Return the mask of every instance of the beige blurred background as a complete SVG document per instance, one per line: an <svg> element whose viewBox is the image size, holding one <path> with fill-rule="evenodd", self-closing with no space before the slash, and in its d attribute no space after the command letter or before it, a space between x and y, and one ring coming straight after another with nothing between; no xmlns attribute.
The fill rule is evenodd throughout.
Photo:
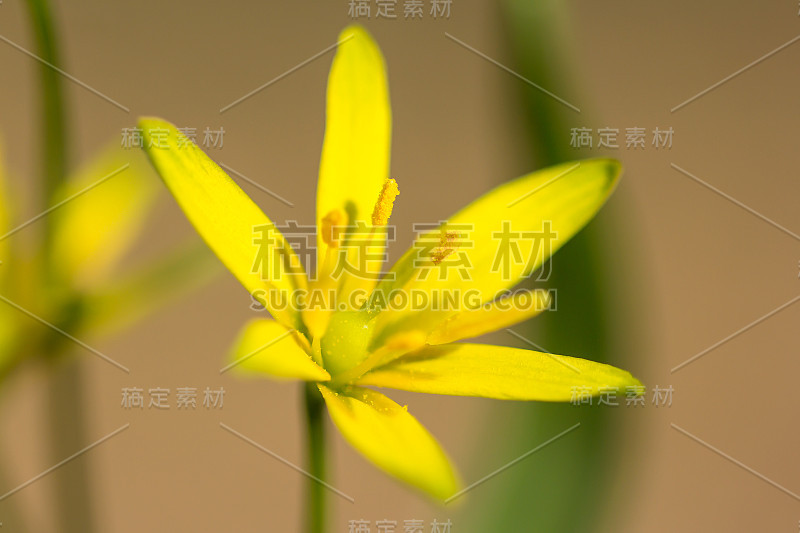
<svg viewBox="0 0 800 533"><path fill-rule="evenodd" d="M797 399L800 305L792 305L672 374L672 368L722 340L800 294L800 241L671 168L677 165L788 229L800 233L798 104L800 44L791 45L674 113L669 110L800 34L797 2L569 2L574 39L563 46L576 60L570 69L581 84L579 106L593 112L575 116L574 127L619 128L646 127L646 149L593 150L623 160L627 173L614 198L627 254L614 256L621 270L638 272L629 280L643 307L628 311L639 319L628 332L642 348L630 370L649 386L674 386L671 408L617 409L629 435L623 472L597 491L612 490L617 501L597 531L798 531L800 501L671 427L675 424L788 490L800 494L800 434ZM77 460L90 464L102 531L298 531L304 479L296 472L219 428L221 421L295 464L304 462L299 387L219 374L224 354L240 325L251 315L247 293L225 272L212 284L114 338L91 343L132 369L128 376L84 352L80 363L91 380L89 415L92 440L127 423L130 428ZM56 3L66 71L132 110L128 114L75 84L66 83L76 155L85 159L133 125L138 115L160 115L182 127L225 129L224 146L209 155L295 203L292 209L246 184L242 187L275 219L311 223L323 128L324 90L332 54L326 54L221 115L218 110L333 44L339 31L349 22L347 2L85 2ZM446 38L445 31L504 64L510 59L495 4L453 0L450 20L361 20L379 42L387 61L394 117L392 171L402 188L393 219L400 229L393 258L410 242L411 222L440 220L497 183L530 170L518 162L526 147L513 96L521 81ZM435 507L371 467L335 435L333 485L355 498L355 505L336 498L332 531L346 531L349 519L453 519L458 532L458 509ZM510 414L515 406L496 401L393 393L441 440L468 483L488 473L486 465L501 466L515 457L492 456L481 435L486 422ZM0 129L12 174L23 181L36 174L36 62L0 42ZM17 484L49 467L40 419L44 406L41 374L28 372L11 381L0 406L1 451ZM225 408L215 411L127 411L120 407L122 387L225 387ZM194 232L167 195L130 261L165 249ZM49 489L57 471L13 496L39 531L50 530ZM33 47L24 12L15 0L0 3L0 34L24 47ZM654 150L648 138L653 127L675 129L672 149ZM493 490L491 480L473 492L467 505L480 505L482 494ZM520 443L520 455L540 443Z"/></svg>

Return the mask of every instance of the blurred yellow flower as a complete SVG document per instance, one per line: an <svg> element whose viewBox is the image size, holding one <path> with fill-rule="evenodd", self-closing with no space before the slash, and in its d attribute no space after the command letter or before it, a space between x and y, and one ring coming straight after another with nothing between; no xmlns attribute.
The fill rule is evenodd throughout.
<svg viewBox="0 0 800 533"><path fill-rule="evenodd" d="M141 234L159 192L158 183L144 157L115 146L108 149L67 177L51 195L51 206L32 218L22 219L18 211L19 202L0 160L0 378L4 378L22 361L32 356L54 356L52 336L68 341L70 335L83 335L86 331L107 333L127 324L153 310L165 301L207 279L214 270L207 250L194 243L179 247L175 252L128 269L119 269L119 263ZM44 238L37 241L25 232ZM34 227L43 218L42 227Z"/></svg>

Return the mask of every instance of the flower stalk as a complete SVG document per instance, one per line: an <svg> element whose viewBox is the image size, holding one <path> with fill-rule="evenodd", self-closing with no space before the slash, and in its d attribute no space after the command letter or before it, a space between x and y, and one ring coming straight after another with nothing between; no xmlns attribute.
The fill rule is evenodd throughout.
<svg viewBox="0 0 800 533"><path fill-rule="evenodd" d="M314 383L307 383L303 388L307 428L307 465L309 475L306 492L307 505L306 510L306 532L311 533L321 533L325 532L326 508L326 490L321 481L326 479L325 434L325 404L322 396Z"/></svg>
<svg viewBox="0 0 800 533"><path fill-rule="evenodd" d="M44 210L51 205L52 196L64 180L68 170L68 136L66 130L66 112L64 104L63 83L61 75L56 69L60 64L56 32L54 26L52 13L48 0L28 0L27 5L32 29L35 37L37 53L44 62L39 67L41 116L42 162L42 181L41 186L42 196L41 203ZM52 225L43 220L45 246L43 247L46 255L43 259L43 265L49 265L53 262L48 261ZM55 274L51 271L45 275L52 276Z"/></svg>
<svg viewBox="0 0 800 533"><path fill-rule="evenodd" d="M47 0L28 0L27 4L32 28L36 41L38 55L43 61L39 69L41 106L42 172L42 205L44 210L52 204L53 198L67 175L69 150L66 131L66 115L61 74L56 69L60 64L58 41L54 26L51 8ZM60 461L85 445L85 423L83 409L83 375L79 366L72 362L50 372L48 379L48 423L52 458ZM56 477L57 522L63 532L90 533L94 531L89 497L88 474L85 462L77 461ZM43 223L42 282L46 289L57 288L61 283L56 262L51 260L53 228L51 220L45 217ZM44 342L47 358L55 362L66 348L62 339L53 333ZM72 312L74 307L67 302L61 313L68 323L78 320Z"/></svg>

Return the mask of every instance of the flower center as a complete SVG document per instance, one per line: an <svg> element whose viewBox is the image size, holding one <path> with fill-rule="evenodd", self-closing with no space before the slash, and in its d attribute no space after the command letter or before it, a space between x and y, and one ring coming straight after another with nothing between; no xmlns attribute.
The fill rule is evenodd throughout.
<svg viewBox="0 0 800 533"><path fill-rule="evenodd" d="M333 314L329 322L325 333L321 341L322 356L325 369L333 376L357 365L366 359L373 329L372 317L366 311L341 311Z"/></svg>
<svg viewBox="0 0 800 533"><path fill-rule="evenodd" d="M356 311L336 311L332 313L315 314L305 318L312 336L318 338L321 333L320 348L324 367L330 374L334 375L353 368L366 359L369 354L369 345L372 338L373 328L372 320L377 313L364 309ZM327 279L330 286L335 286L332 275L336 249L340 246L341 235L337 231L337 227L346 221L346 214L337 210L330 213L322 219L322 239L328 246L328 254L325 259L318 285ZM387 178L384 182L374 207L371 218L373 232L387 224L392 212L395 199L400 192L395 179Z"/></svg>

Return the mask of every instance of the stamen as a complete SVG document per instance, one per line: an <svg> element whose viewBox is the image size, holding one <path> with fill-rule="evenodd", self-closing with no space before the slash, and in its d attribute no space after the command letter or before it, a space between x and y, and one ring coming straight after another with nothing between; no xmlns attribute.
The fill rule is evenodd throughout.
<svg viewBox="0 0 800 533"><path fill-rule="evenodd" d="M322 241L327 245L324 255L318 259L317 278L309 283L310 299L319 298L318 305L303 309L303 319L312 337L315 341L323 335L327 327L330 316L336 305L336 295L338 280L333 277L336 265L336 261L342 241L341 236L347 229L347 215L343 210L336 208L327 213L321 220L319 230Z"/></svg>
<svg viewBox="0 0 800 533"><path fill-rule="evenodd" d="M387 224L392 212L394 200L399 193L399 189L396 180L391 178L387 178L384 183L373 211L372 216L372 222L373 226L384 226Z"/></svg>
<svg viewBox="0 0 800 533"><path fill-rule="evenodd" d="M322 218L320 231L323 242L327 245L334 248L338 248L340 244L340 236L346 225L347 216L342 210L337 208L332 210Z"/></svg>
<svg viewBox="0 0 800 533"><path fill-rule="evenodd" d="M446 232L441 235L439 246L431 252L432 263L437 266L448 256L455 251L459 244L457 240L459 236L457 232Z"/></svg>

